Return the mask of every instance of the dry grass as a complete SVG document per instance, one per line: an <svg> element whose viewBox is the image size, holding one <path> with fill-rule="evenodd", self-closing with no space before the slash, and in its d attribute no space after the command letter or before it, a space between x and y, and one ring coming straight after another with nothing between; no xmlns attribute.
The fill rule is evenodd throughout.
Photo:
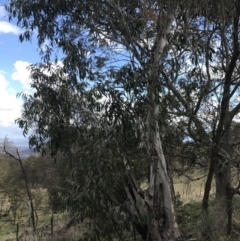
<svg viewBox="0 0 240 241"><path fill-rule="evenodd" d="M14 225L13 219L13 215L12 211L8 212L11 205L7 197L3 204L2 213L5 216L0 216L0 241L8 240L16 240L17 224L19 228L19 237L23 233L31 234L32 228L31 223L29 223L29 211L28 207L27 202L23 197L17 210L16 220ZM52 215L51 211L48 205L48 194L46 189L38 189L32 190L32 194L34 198L35 218L37 227L39 228L39 232L46 233L51 233L51 227L50 223ZM55 228L58 227L65 223L65 215L61 213L53 214Z"/></svg>
<svg viewBox="0 0 240 241"><path fill-rule="evenodd" d="M206 180L206 173L204 172L192 172L194 173L190 173L185 176L180 176L182 177L175 176L174 179L174 185L175 193L179 195L180 195L181 199L184 203L195 202L200 202L202 199L204 191L204 187ZM215 187L213 183L211 191L211 196L214 197L215 193Z"/></svg>
<svg viewBox="0 0 240 241"><path fill-rule="evenodd" d="M204 172L197 172L188 174L188 178L183 176L174 178L174 183L175 193L179 195L183 205L177 209L181 228L182 229L187 239L194 239L197 241L202 241L201 235L202 225L210 226L215 223L215 221L219 219L219 215L222 215L216 210L215 195L215 183L213 180L212 186L209 207L209 212L210 214L208 220L202 221L201 210L201 203L203 195L206 177L195 181L191 181L190 179L197 179L204 176ZM240 240L240 196L234 196L233 201L233 229L231 237L219 237L219 230L212 230L212 235L210 240L219 241L217 240L226 241L235 241ZM233 171L233 177L232 175L233 184L237 185L239 178L239 174Z"/></svg>
<svg viewBox="0 0 240 241"><path fill-rule="evenodd" d="M188 177L175 177L174 180L175 193L179 195L183 204L178 207L178 220L186 240L197 240L201 241L201 237L200 230L202 229L201 202L204 189L205 178L200 179L197 178L205 176L203 172L188 173ZM35 197L35 205L37 212L37 225L40 229L42 233L49 233L40 240L78 240L81 235L81 230L75 227L71 228L66 234L58 236L59 238L50 237L50 225L51 213L48 207L48 197L46 189L33 190L33 194ZM7 217L1 217L0 222L0 241L3 241L9 239L16 240L16 226L11 223L12 216L11 215ZM233 234L227 241L233 241L240 240L240 198L236 196L233 201L234 214L233 217ZM25 210L19 216L17 221L19 224L19 234L23 233L27 230L30 234L32 228L28 226L28 214L25 206ZM214 202L214 194L215 188L213 185L212 190L212 198L210 204L210 209L211 215L209 220L206 220L206 224L213 222L218 216L215 209ZM68 218L62 214L54 214L55 232L60 229ZM211 239L215 241L220 240L227 240L222 237L218 237L213 235ZM7 199L4 204L5 212L9 207L10 203ZM28 239L25 240L31 240L30 235L28 235ZM194 181L190 181L193 179L199 179Z"/></svg>

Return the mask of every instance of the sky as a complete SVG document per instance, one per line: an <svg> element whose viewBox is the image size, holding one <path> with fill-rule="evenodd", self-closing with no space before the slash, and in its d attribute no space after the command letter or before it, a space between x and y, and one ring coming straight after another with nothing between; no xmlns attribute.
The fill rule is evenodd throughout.
<svg viewBox="0 0 240 241"><path fill-rule="evenodd" d="M33 91L30 86L29 70L27 68L28 64L40 62L40 57L38 52L37 41L34 37L30 42L21 43L19 40L19 35L22 31L16 24L15 20L9 23L6 11L3 6L0 6L0 138L5 138L6 136L11 140L23 139L22 131L15 123L16 119L21 117L21 107L23 103L21 99L16 97L17 93L23 91L28 93ZM5 4L6 1L0 0L0 5Z"/></svg>

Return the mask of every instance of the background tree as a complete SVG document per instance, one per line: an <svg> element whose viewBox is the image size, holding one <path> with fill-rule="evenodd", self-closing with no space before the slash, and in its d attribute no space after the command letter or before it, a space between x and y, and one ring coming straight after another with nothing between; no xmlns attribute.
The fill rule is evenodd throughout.
<svg viewBox="0 0 240 241"><path fill-rule="evenodd" d="M221 214L219 220L218 229L222 234L231 233L232 199L234 190L231 186L231 160L234 155L231 148L230 129L234 118L236 118L239 112L239 105L236 101L239 83L239 67L237 63L239 56L239 41L235 34L239 32L239 17L238 6L235 6L236 11L233 15L228 16L228 20L217 19L213 12L212 17L208 17L210 23L203 29L192 35L195 40L198 36L198 41L195 41L196 46L195 50L197 53L185 51L175 51L176 62L172 61L171 66L177 72L181 61L188 56L197 63L185 65L186 73L182 67L181 72L182 78L176 77L172 78L168 71L164 73L165 84L169 89L171 98L178 101L180 106L175 104L173 113L175 117L187 120L185 125L185 130L199 147L205 149L205 155L210 161L209 171L203 199L203 214L206 215L212 179L215 172L216 182L216 197L217 205ZM198 19L198 25L201 24L201 19ZM215 141L216 137L218 143L216 148ZM224 222L225 229L221 229ZM204 17L202 24L204 27ZM181 113L178 112L181 107Z"/></svg>

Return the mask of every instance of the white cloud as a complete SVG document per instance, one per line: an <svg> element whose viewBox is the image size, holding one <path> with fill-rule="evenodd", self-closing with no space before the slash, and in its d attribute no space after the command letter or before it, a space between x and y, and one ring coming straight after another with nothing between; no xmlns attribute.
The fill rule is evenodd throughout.
<svg viewBox="0 0 240 241"><path fill-rule="evenodd" d="M7 13L4 6L0 6L0 18L4 18L7 14Z"/></svg>
<svg viewBox="0 0 240 241"><path fill-rule="evenodd" d="M16 26L8 22L4 21L0 21L0 33L4 33L5 34L10 33L15 34L17 35L21 33L20 27L19 29L17 26Z"/></svg>
<svg viewBox="0 0 240 241"><path fill-rule="evenodd" d="M31 89L30 82L31 84L30 73L30 69L29 71L28 67L31 63L24 61L16 61L14 64L14 71L11 76L13 80L18 81L22 84L24 89L27 90Z"/></svg>
<svg viewBox="0 0 240 241"><path fill-rule="evenodd" d="M47 39L41 44L41 45L39 49L40 50L45 51L43 52L47 51L47 48L51 46L50 45L51 41ZM35 30L34 34L37 36L37 32Z"/></svg>
<svg viewBox="0 0 240 241"><path fill-rule="evenodd" d="M22 85L22 87L25 93L29 93L30 94L33 90L30 85L32 81L30 77L31 73L31 72L28 68L31 63L24 61L19 60L14 63L14 70L11 76L12 79L16 81L19 81ZM60 61L59 61L55 64L54 62L52 65L50 69L50 71L47 69L42 69L42 73L43 73L49 76L55 71L58 69L63 67L63 63Z"/></svg>
<svg viewBox="0 0 240 241"><path fill-rule="evenodd" d="M6 81L4 76L2 72L0 72L0 126L7 127L14 125L14 123L15 119L19 118L21 114L21 110L22 102L20 99L17 99L15 94L11 94L8 90L9 83Z"/></svg>
<svg viewBox="0 0 240 241"><path fill-rule="evenodd" d="M0 73L0 87L1 85L0 92L1 90L1 89L5 89L8 85L9 83L5 80L2 70Z"/></svg>

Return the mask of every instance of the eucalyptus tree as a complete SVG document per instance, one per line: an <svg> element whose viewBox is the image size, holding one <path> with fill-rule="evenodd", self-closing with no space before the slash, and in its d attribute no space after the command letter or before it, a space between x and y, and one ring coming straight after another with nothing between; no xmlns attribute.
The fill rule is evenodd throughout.
<svg viewBox="0 0 240 241"><path fill-rule="evenodd" d="M145 87L148 94L148 105L145 117L146 121L145 143L148 154L147 162L150 168L149 183L148 188L144 193L136 182L133 175L129 173L128 183L125 187L126 200L131 200L129 206L124 207L126 212L141 219L147 213L151 213L155 210L162 214L162 221L150 216L146 219L141 232L144 239L160 240L164 237L166 239L174 239L179 238L180 234L176 220L167 173L166 164L162 148L157 117L159 116L159 93L160 87L158 78L160 63L163 58L168 41L168 36L173 25L178 4L168 1L160 3L156 2L152 3L135 1L131 2L124 1L120 2L110 1L80 1L76 2L58 1L50 3L42 2L24 2L12 1L8 9L11 14L18 17L19 22L23 23L26 30L20 39L28 38L37 26L39 45L43 44L46 39L50 41L50 46L43 54L44 60L49 61L51 53L51 47L60 47L66 55L63 64L69 75L65 81L69 84L69 77L74 85L72 92L78 91L76 82L80 79L92 79L104 81L104 69L98 71L101 66L113 70L112 58L108 58L109 53L119 47L126 56L131 66L141 66L144 70ZM66 134L55 125L60 121L66 122L65 118L72 107L68 101L66 111L59 110L59 105L55 104L57 113L49 116L55 120L49 120L42 129L42 121L46 123L46 118L41 119L43 112L36 113L37 101L26 100L24 116L18 123L26 130L31 126L31 122L35 122L37 127L36 134L29 142L39 148L43 139L50 137L51 147L57 147L62 138L66 138ZM56 98L56 93L44 92L36 92L35 98L48 94L47 98ZM44 82L40 72L35 72L36 80L33 87ZM117 91L113 89L112 93L114 100L118 98ZM116 110L114 104L119 105L118 101L114 101L111 109ZM57 131L59 135L51 135L52 130ZM43 109L48 108L45 103L42 99ZM64 118L60 118L60 112L64 114ZM56 103L56 99L52 99L52 103ZM44 76L47 84L49 79ZM30 109L27 107L30 102ZM142 208L138 209L141 203ZM74 103L79 105L79 101ZM73 133L77 130L73 128ZM127 130L126 135L130 135Z"/></svg>
<svg viewBox="0 0 240 241"><path fill-rule="evenodd" d="M216 187L216 198L218 213L221 213L217 222L219 235L223 235L230 234L232 225L231 221L232 217L232 198L235 193L238 193L237 189L231 186L231 166L234 161L235 156L232 146L233 144L230 135L231 126L234 119L238 118L240 105L237 100L239 89L239 66L238 62L240 53L239 48L239 3L232 4L232 12L226 12L225 19L219 18L220 14L217 7L214 12L206 16L202 15L194 19L191 23L191 34L188 39L184 38L185 46L181 47L173 47L172 56L168 62L166 62L165 68L162 72L164 80L163 84L168 88L167 102L173 107L172 116L181 120L179 127L183 129L194 142L203 150L203 154L209 161L209 168L204 192L202 209L205 218L208 212L208 204L212 181L215 173ZM175 74L170 75L173 69ZM203 233L209 233L206 229Z"/></svg>
<svg viewBox="0 0 240 241"><path fill-rule="evenodd" d="M232 6L233 1L223 1L216 6L214 1L179 1L175 0L149 1L42 1L9 1L7 8L11 18L16 17L24 29L24 33L20 35L20 41L29 40L36 29L39 46L44 64L32 67L33 88L37 89L33 96L22 95L25 99L23 114L17 122L24 132L34 129L29 143L39 151L47 143L53 151L64 150L77 156L84 169L79 168L81 174L90 175L84 179L88 188L82 191L87 195L91 187L95 187L102 192L93 192L91 200L96 193L99 199L106 201L102 209L109 213L112 205L123 213L122 220L126 225L126 217L130 217L133 226L145 240L179 239L181 235L177 223L172 199L166 162L163 150L161 136L164 114L161 101L167 87L186 110L189 120L189 127L194 123L202 132L205 139L209 139L199 121L194 116L200 107L203 98L201 94L194 112L188 102L191 96L186 91L184 101L167 78L177 76L179 81L179 74L184 66L184 60L173 69L178 72L166 71L172 62L170 56L175 49L187 51L186 41L193 30L201 29L200 19L213 13L211 9L216 8L222 17ZM137 174L137 163L144 161L144 166L149 168L148 184L146 189L141 188L141 179ZM54 49L61 49L63 53L63 67L51 72ZM105 109L103 116L97 117L92 109L105 94L106 100L103 105ZM197 84L193 82L178 81L178 85L182 87ZM200 138L194 130L190 129L192 138ZM198 65L196 55L191 47L195 59L192 65ZM106 182L114 188L106 191ZM177 113L182 114L183 110L179 105ZM116 187L121 190L121 195L117 194ZM113 172L119 177L114 181ZM91 182L90 177L95 177L95 183ZM192 37L192 46L197 38ZM91 160L92 165L86 165L90 162L82 160ZM199 46L207 42L197 42ZM51 73L46 73L45 67ZM73 207L78 207L74 201ZM208 24L207 20L202 24Z"/></svg>
<svg viewBox="0 0 240 241"><path fill-rule="evenodd" d="M215 96L217 100L212 109L215 113L212 119L212 145L210 167L205 189L203 200L203 208L207 209L206 204L210 189L209 184L214 171L215 175L216 185L216 198L221 216L219 223L219 228L224 224L224 229L220 228L225 234L230 234L232 226L231 222L232 216L232 198L234 194L231 184L231 170L232 160L234 156L232 146L230 135L230 129L234 118L236 118L240 110L240 105L237 100L237 96L239 91L240 78L239 71L239 61L240 51L239 46L240 20L239 22L240 12L239 4L236 4L233 11L233 16L224 21L213 21L213 26L215 26L215 32L212 38L216 38L215 43L220 45L215 52L212 60L206 61L207 81L214 81Z"/></svg>

